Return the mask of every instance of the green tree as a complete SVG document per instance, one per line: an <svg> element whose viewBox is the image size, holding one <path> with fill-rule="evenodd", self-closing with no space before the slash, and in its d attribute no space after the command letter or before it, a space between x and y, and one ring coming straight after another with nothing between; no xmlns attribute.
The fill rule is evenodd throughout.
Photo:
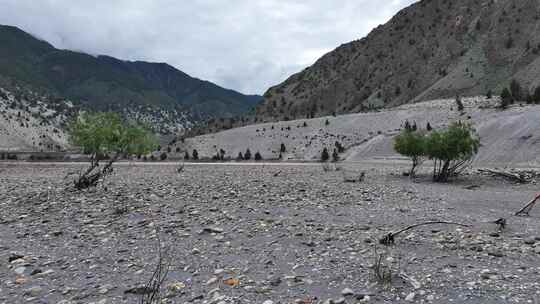
<svg viewBox="0 0 540 304"><path fill-rule="evenodd" d="M508 89L509 88L504 88L501 93L500 98L501 98L501 102L500 107L503 109L507 109L508 107L513 101L512 95Z"/></svg>
<svg viewBox="0 0 540 304"><path fill-rule="evenodd" d="M412 164L411 168L409 172L409 176L414 177L416 172L417 167L420 166L425 159L426 151L426 138L421 132L410 129L405 129L396 137L394 143L394 147L395 151L404 156L408 157L412 160Z"/></svg>
<svg viewBox="0 0 540 304"><path fill-rule="evenodd" d="M334 162L338 162L340 159L339 154L336 148L333 150L332 157L332 161Z"/></svg>
<svg viewBox="0 0 540 304"><path fill-rule="evenodd" d="M464 111L464 107L461 97L458 95L457 95L455 100L457 107L457 108L459 112L463 112Z"/></svg>
<svg viewBox="0 0 540 304"><path fill-rule="evenodd" d="M474 155L477 153L480 146L480 141L475 131L471 125L459 122L454 122L447 130L439 132L434 131L427 137L425 147L427 156L434 161L433 179L437 182L447 182L450 178L459 174L469 165Z"/></svg>
<svg viewBox="0 0 540 304"><path fill-rule="evenodd" d="M251 156L252 157L250 149L248 148L244 154L244 160L251 160Z"/></svg>
<svg viewBox="0 0 540 304"><path fill-rule="evenodd" d="M157 145L157 141L154 135L142 127L134 124L123 121L119 115L115 113L83 113L70 123L68 127L71 144L80 148L84 154L89 154L91 163L89 168L79 176L75 183L76 189L81 189L96 186L99 180L112 172L112 165L118 158L128 155L139 155L146 154L154 150ZM109 160L103 168L99 169L99 159L107 156Z"/></svg>
<svg viewBox="0 0 540 304"><path fill-rule="evenodd" d="M539 86L534 90L533 97L533 101L537 104L539 104L540 102L540 86Z"/></svg>
<svg viewBox="0 0 540 304"><path fill-rule="evenodd" d="M522 101L523 99L523 91L521 87L521 86L517 80L513 79L510 84L510 90L512 97L512 101Z"/></svg>
<svg viewBox="0 0 540 304"><path fill-rule="evenodd" d="M325 147L322 152L321 155L321 161L325 162L329 160L330 156L327 148Z"/></svg>

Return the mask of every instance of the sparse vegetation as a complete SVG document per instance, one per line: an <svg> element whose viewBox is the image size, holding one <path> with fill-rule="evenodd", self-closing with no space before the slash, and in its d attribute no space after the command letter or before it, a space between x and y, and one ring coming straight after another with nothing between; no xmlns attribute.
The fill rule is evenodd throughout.
<svg viewBox="0 0 540 304"><path fill-rule="evenodd" d="M329 153L327 148L325 147L322 152L321 155L321 161L324 162L328 161L330 157Z"/></svg>
<svg viewBox="0 0 540 304"><path fill-rule="evenodd" d="M478 151L480 145L480 141L471 125L459 122L455 122L446 131L433 131L426 139L425 147L427 156L434 161L433 179L437 182L445 182L458 175L469 165L472 158Z"/></svg>
<svg viewBox="0 0 540 304"><path fill-rule="evenodd" d="M112 172L112 165L118 158L124 155L137 155L149 153L156 147L157 141L153 135L143 128L123 121L118 114L112 113L84 113L71 123L69 127L70 140L73 145L81 148L83 153L90 155L91 165L85 172L81 173L79 177L75 182L75 188L81 189L92 187L97 185L100 179L108 175ZM109 160L105 166L99 169L99 160L103 158L108 158Z"/></svg>
<svg viewBox="0 0 540 304"><path fill-rule="evenodd" d="M412 165L409 171L409 175L414 178L415 172L418 166L425 160L426 154L426 141L425 136L422 132L415 131L411 128L405 128L395 139L394 143L394 147L395 151L402 155L409 157L412 161Z"/></svg>

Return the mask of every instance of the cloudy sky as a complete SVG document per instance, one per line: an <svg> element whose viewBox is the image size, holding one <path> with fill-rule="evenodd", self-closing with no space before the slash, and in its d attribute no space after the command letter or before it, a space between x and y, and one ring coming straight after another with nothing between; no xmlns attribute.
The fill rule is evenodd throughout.
<svg viewBox="0 0 540 304"><path fill-rule="evenodd" d="M279 83L292 74L310 65L322 55L343 43L363 37L374 27L385 22L400 9L416 1L413 0L176 0L0 0L0 23L17 26L49 42L59 48L82 51L92 54L104 54L128 60L141 60L159 62L166 62L195 77L212 81L222 86L243 92L261 94L270 86Z"/></svg>

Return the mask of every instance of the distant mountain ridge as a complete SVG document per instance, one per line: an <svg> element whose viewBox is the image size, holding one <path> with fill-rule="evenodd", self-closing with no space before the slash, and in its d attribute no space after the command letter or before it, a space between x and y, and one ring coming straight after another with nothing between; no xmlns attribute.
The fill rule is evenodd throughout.
<svg viewBox="0 0 540 304"><path fill-rule="evenodd" d="M109 56L94 56L78 52L57 49L47 42L36 38L16 27L0 25L0 76L2 81L0 85L12 91L14 87L27 86L32 90L55 97L68 99L84 108L101 111L134 112L153 112L163 110L172 115L179 113L183 122L187 118L191 124L212 118L231 117L247 112L261 100L260 96L250 96L218 86L210 82L194 78L165 63L153 63L138 61L133 62L120 60Z"/></svg>
<svg viewBox="0 0 540 304"><path fill-rule="evenodd" d="M463 95L467 96L484 95L489 91L498 94L515 78L529 93L540 85L540 0L422 0L402 10L387 23L376 28L366 37L343 45L319 59L315 64L292 76L284 82L269 89L264 96L264 102L257 107L255 122L285 120L366 111L371 109L392 107L407 103Z"/></svg>

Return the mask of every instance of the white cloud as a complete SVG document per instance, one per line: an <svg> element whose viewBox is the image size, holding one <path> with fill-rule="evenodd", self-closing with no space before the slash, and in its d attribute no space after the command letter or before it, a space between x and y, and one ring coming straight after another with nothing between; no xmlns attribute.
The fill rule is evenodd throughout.
<svg viewBox="0 0 540 304"><path fill-rule="evenodd" d="M363 37L375 26L385 22L400 9L416 0L343 0L339 1L317 0L194 0L188 1L166 0L39 0L0 0L0 23L17 26L52 43L55 47L82 51L94 54L104 54L128 60L142 60L168 63L195 77L212 81L220 85L247 93L262 93L270 86L278 83L312 63L323 54L346 42Z"/></svg>

